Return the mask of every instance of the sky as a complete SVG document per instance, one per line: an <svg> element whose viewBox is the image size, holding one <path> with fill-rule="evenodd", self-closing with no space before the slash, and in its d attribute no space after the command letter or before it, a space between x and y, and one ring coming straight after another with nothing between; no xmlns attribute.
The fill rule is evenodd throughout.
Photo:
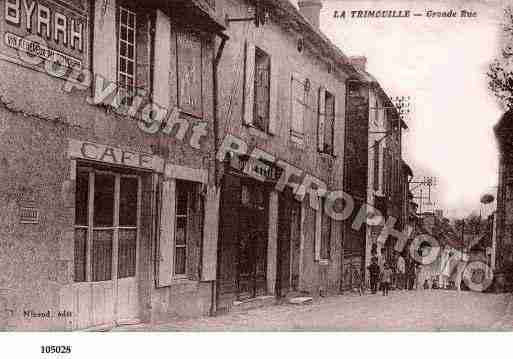
<svg viewBox="0 0 513 359"><path fill-rule="evenodd" d="M432 201L435 208L444 210L444 214L449 217L458 217L480 212L480 196L485 193L495 193L497 184L498 154L492 128L503 111L487 89L486 72L489 64L499 53L499 45L505 2L498 0L397 1L393 0L324 0L321 15L321 29L347 56L362 55L367 57L367 70L376 77L389 96L411 96L411 115L407 122L409 128L405 134L403 156L412 168L416 179L426 176L437 176L437 187L432 189ZM351 18L350 10L376 10L380 9L409 10L413 13L424 13L422 17L376 19L372 18ZM459 14L464 9L477 12L477 18L428 18L424 15L430 9L434 11L447 11L453 9ZM336 19L332 16L335 10L346 11L346 19ZM484 213L491 212L493 205L487 208L482 207ZM425 202L423 207L428 210L432 208Z"/></svg>

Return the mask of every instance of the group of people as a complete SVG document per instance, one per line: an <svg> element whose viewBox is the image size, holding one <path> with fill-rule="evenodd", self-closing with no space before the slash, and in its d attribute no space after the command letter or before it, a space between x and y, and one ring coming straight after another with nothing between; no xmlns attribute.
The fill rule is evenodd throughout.
<svg viewBox="0 0 513 359"><path fill-rule="evenodd" d="M416 268L414 263L406 263L405 258L398 253L395 253L393 260L387 261L384 249L381 249L381 255L378 256L376 252L373 253L370 265L366 268L369 270L371 291L374 295L378 290L382 290L384 296L388 296L388 293L391 287L402 290L411 290L415 288L416 284Z"/></svg>

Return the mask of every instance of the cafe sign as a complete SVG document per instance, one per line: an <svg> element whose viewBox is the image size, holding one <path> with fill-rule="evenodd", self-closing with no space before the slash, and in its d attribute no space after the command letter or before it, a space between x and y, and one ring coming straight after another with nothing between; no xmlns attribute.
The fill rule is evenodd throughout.
<svg viewBox="0 0 513 359"><path fill-rule="evenodd" d="M71 139L69 142L69 147L68 151L69 157L105 163L114 165L118 165L163 172L164 168L164 160L158 156L150 154L133 151L96 143Z"/></svg>
<svg viewBox="0 0 513 359"><path fill-rule="evenodd" d="M61 1L57 0L0 0L0 13L1 17L0 28L2 35L2 52L14 57L22 52L30 56L53 61L70 68L81 68L86 66L83 62L87 59L88 15L84 0Z"/></svg>

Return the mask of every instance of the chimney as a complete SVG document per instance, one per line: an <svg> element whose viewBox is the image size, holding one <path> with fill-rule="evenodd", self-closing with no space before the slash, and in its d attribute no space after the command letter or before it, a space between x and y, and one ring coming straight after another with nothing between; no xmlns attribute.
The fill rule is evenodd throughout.
<svg viewBox="0 0 513 359"><path fill-rule="evenodd" d="M350 59L351 64L356 68L359 70L364 71L366 70L367 58L364 56L351 56Z"/></svg>
<svg viewBox="0 0 513 359"><path fill-rule="evenodd" d="M298 4L300 12L310 23L312 25L317 29L319 29L320 21L320 13L322 6L321 0L299 0Z"/></svg>

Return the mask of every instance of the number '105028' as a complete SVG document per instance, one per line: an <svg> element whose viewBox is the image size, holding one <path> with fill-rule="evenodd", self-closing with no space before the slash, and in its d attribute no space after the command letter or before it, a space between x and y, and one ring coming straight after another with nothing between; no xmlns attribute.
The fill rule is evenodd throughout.
<svg viewBox="0 0 513 359"><path fill-rule="evenodd" d="M41 353L44 354L70 354L71 352L71 346L53 346L47 345L49 346L41 346Z"/></svg>

